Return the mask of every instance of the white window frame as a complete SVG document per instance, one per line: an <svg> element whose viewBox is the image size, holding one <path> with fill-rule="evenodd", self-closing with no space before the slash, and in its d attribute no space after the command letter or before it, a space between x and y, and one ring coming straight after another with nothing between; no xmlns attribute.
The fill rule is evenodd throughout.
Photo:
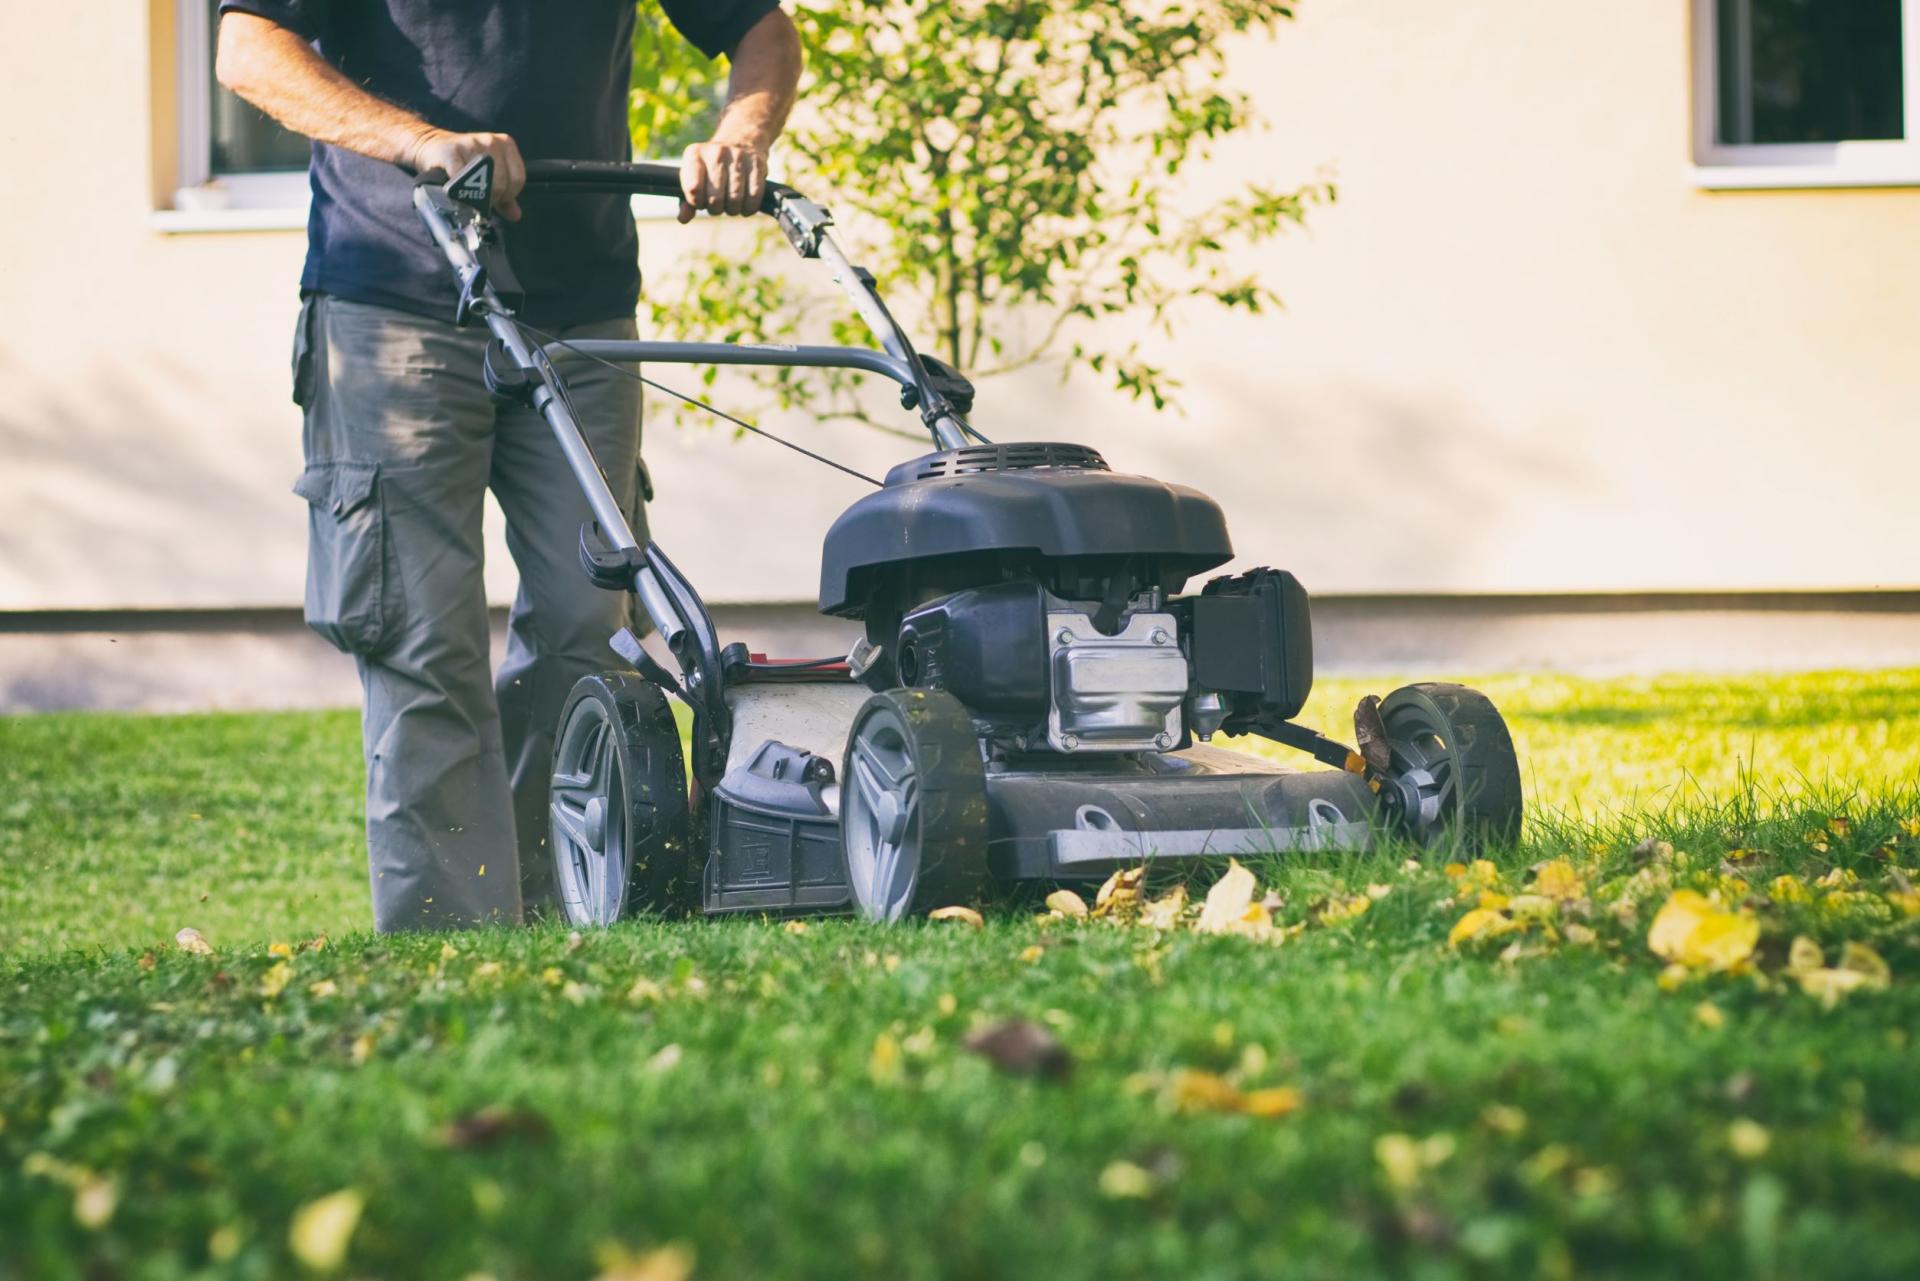
<svg viewBox="0 0 1920 1281"><path fill-rule="evenodd" d="M293 229L305 227L311 195L306 171L212 174L212 85L213 33L206 0L175 0L176 142L175 190L171 209L155 213L162 229Z"/></svg>
<svg viewBox="0 0 1920 1281"><path fill-rule="evenodd" d="M156 229L171 232L305 229L312 195L307 171L290 171L212 175L211 162L213 32L205 0L175 0L176 166L172 207L153 212ZM637 221L661 221L677 219L678 201L663 197L635 196L631 203Z"/></svg>
<svg viewBox="0 0 1920 1281"><path fill-rule="evenodd" d="M1920 0L1902 0L1904 138L1897 140L1865 140L1809 144L1725 144L1718 142L1719 81L1717 0L1692 0L1693 144L1693 177L1697 185L1709 189L1901 186L1920 185Z"/></svg>

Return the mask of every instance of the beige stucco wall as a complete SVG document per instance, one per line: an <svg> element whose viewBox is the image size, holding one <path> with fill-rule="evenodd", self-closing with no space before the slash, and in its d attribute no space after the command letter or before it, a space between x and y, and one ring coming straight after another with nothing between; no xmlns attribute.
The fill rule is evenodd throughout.
<svg viewBox="0 0 1920 1281"><path fill-rule="evenodd" d="M999 439L1067 435L1101 446L1118 465L1196 484L1225 501L1242 551L1295 569L1319 592L1920 587L1913 493L1920 470L1920 190L1702 193L1688 179L1688 45L1684 6L1648 0L1601 6L1482 0L1465 5L1309 0L1275 42L1249 42L1235 65L1274 127L1227 150L1209 182L1238 173L1282 183L1331 169L1342 196L1301 234L1258 255L1289 309L1273 316L1197 322L1168 361L1188 385L1186 416L1155 418L1077 381L1063 390L1049 373L984 388L977 422ZM162 234L149 214L167 179L151 18L168 0L94 0L82 5L0 7L0 610L293 604L299 597L304 518L287 488L298 466L298 416L287 400L287 357L302 239L296 232ZM859 487L758 442L661 428L651 435L658 536L717 600L795 599L811 592L819 534ZM899 456L899 444L855 428L782 424L872 470ZM649 270L663 270L694 232L654 223L643 227ZM492 586L502 598L513 580L497 554Z"/></svg>

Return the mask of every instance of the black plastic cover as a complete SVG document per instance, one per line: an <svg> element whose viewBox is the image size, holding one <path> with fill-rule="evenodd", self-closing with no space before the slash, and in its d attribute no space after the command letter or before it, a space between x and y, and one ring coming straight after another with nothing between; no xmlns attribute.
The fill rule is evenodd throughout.
<svg viewBox="0 0 1920 1281"><path fill-rule="evenodd" d="M714 791L710 810L711 850L704 878L704 908L709 913L737 911L830 910L850 903L838 826L821 793L833 780L833 768L826 759L769 739L743 763L728 772Z"/></svg>
<svg viewBox="0 0 1920 1281"><path fill-rule="evenodd" d="M972 713L988 717L1013 716L1027 718L1044 715L1048 705L1048 656L1044 597L1039 584L1027 580L956 592L914 610L903 619L895 654L896 672L901 685L950 691Z"/></svg>
<svg viewBox="0 0 1920 1281"><path fill-rule="evenodd" d="M1238 576L1217 578L1207 583L1200 595L1179 603L1191 609L1190 642L1194 681L1201 689L1252 696L1262 710L1285 720L1299 713L1311 692L1313 665L1309 600L1305 589L1291 573L1263 568Z"/></svg>
<svg viewBox="0 0 1920 1281"><path fill-rule="evenodd" d="M1192 488L1106 471L1098 455L1080 446L1020 445L987 447L1016 458L1018 451L1072 451L1091 456L1097 466L1046 464L954 473L945 463L966 450L931 456L893 468L884 488L857 501L833 524L824 546L819 607L823 613L860 617L878 574L918 561L975 552L1030 551L1049 558L1131 556L1152 558L1165 579L1180 580L1228 561L1233 555L1223 512L1215 502Z"/></svg>

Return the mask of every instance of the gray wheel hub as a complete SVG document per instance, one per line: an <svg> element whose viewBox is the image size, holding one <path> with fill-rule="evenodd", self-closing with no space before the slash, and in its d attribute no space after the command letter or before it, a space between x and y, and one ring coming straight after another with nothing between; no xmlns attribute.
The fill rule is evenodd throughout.
<svg viewBox="0 0 1920 1281"><path fill-rule="evenodd" d="M570 924L608 926L620 917L626 900L628 875L624 826L625 792L613 727L600 703L591 700L578 702L557 743L550 787L550 835L561 904Z"/></svg>
<svg viewBox="0 0 1920 1281"><path fill-rule="evenodd" d="M885 717L875 717L863 726L849 753L849 775L843 787L842 812L848 868L855 900L862 914L879 921L899 921L910 908L920 866L921 848L918 819L918 774L902 729Z"/></svg>

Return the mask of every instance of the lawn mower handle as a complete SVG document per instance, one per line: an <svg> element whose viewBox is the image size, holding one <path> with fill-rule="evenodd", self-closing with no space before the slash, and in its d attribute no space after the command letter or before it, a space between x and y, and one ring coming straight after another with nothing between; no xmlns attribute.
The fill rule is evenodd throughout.
<svg viewBox="0 0 1920 1281"><path fill-rule="evenodd" d="M600 194L626 194L679 198L682 194L681 172L678 167L666 163L551 160L526 161L526 180L524 190ZM784 200L803 198L793 188L769 181L766 185L759 212L777 215L777 205Z"/></svg>
<svg viewBox="0 0 1920 1281"><path fill-rule="evenodd" d="M937 448L951 451L983 438L963 417L972 394L969 387L958 405L941 389L959 376L942 366L938 382L879 296L872 274L852 263L826 230L834 223L829 211L785 184L767 182L760 210L774 217L787 240L801 257L823 260L897 369L875 369L901 381L905 407L917 409ZM681 197L681 175L677 166L656 162L528 160L523 194L618 194ZM416 175L415 186L443 195L447 201L489 215L493 172L491 158L483 154L451 179L439 168ZM844 359L821 362L792 357L736 358L721 363L807 364L821 363L857 368L861 362ZM601 358L621 358L608 350ZM628 358L642 359L637 349Z"/></svg>

